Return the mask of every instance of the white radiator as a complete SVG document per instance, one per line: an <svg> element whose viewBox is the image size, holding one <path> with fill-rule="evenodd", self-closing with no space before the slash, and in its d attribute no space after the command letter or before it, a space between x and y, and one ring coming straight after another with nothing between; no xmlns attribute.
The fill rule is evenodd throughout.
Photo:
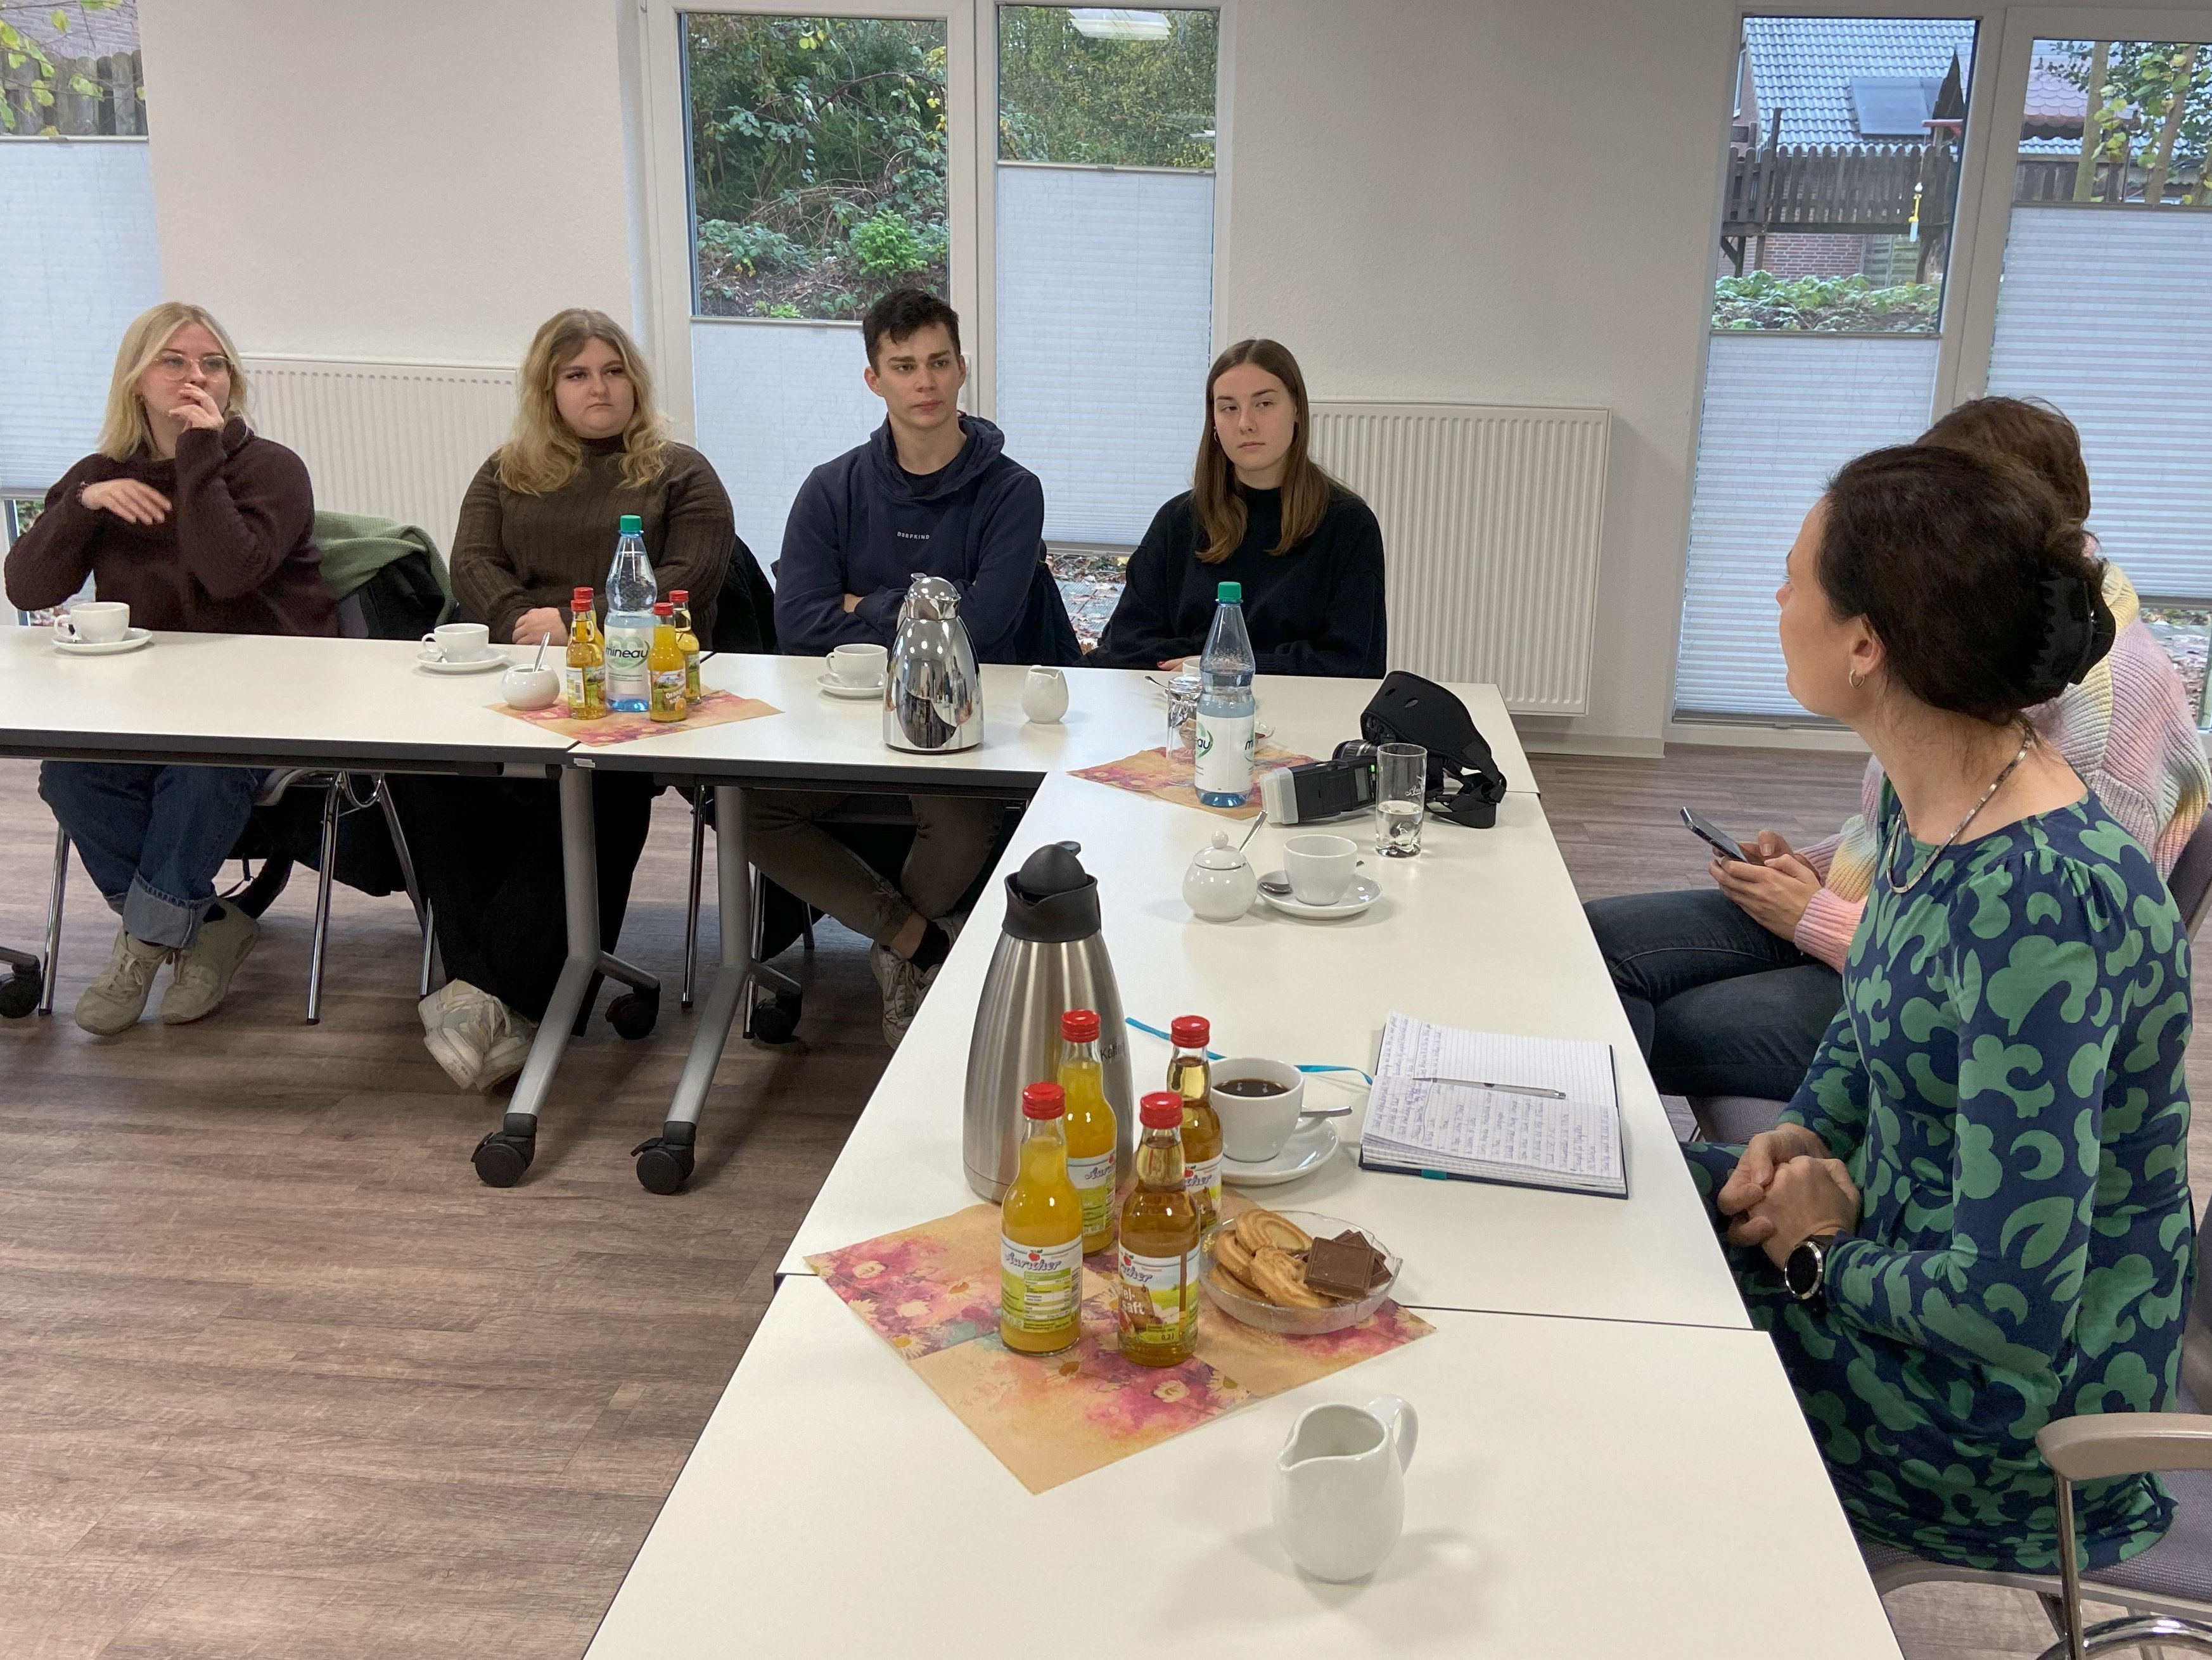
<svg viewBox="0 0 2212 1660"><path fill-rule="evenodd" d="M308 468L319 509L380 515L424 529L443 552L449 550L462 497L478 468L507 435L515 413L514 370L501 366L337 360L316 356L245 356L252 422L258 432L298 452Z"/></svg>
<svg viewBox="0 0 2212 1660"><path fill-rule="evenodd" d="M1587 712L1607 465L1608 418L1605 410L1338 402L1314 404L1313 454L1322 465L1366 499L1380 521L1387 553L1389 663L1438 680L1496 682L1512 711L1566 716Z"/></svg>

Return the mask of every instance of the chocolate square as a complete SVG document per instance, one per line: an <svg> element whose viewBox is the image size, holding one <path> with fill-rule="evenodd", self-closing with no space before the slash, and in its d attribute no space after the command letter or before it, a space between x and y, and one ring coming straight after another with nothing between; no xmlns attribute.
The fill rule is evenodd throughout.
<svg viewBox="0 0 2212 1660"><path fill-rule="evenodd" d="M1350 1230L1333 1239L1316 1239L1306 1255L1304 1281L1310 1290L1355 1301L1364 1297L1376 1282L1375 1277L1382 1259L1359 1234Z"/></svg>

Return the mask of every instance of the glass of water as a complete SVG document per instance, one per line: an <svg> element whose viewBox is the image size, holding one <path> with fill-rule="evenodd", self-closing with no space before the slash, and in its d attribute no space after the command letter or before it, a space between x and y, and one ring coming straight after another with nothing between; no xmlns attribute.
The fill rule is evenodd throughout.
<svg viewBox="0 0 2212 1660"><path fill-rule="evenodd" d="M1425 806L1428 757L1424 746L1402 743L1386 743L1376 748L1376 840L1378 853L1389 857L1411 857L1420 852L1422 824Z"/></svg>

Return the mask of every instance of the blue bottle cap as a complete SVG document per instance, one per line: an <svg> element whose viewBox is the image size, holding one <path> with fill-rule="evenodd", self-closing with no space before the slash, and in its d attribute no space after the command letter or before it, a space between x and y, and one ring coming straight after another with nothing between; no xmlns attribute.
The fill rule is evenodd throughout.
<svg viewBox="0 0 2212 1660"><path fill-rule="evenodd" d="M618 532L622 535L632 535L641 534L641 517L635 514L624 514L620 516Z"/></svg>
<svg viewBox="0 0 2212 1660"><path fill-rule="evenodd" d="M1218 603L1227 604L1241 604L1241 583L1237 581L1224 581L1218 584L1217 593Z"/></svg>

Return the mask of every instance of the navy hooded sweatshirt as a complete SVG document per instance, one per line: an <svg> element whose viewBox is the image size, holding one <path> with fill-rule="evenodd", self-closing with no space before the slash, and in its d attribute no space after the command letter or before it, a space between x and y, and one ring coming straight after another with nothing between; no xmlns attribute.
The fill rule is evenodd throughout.
<svg viewBox="0 0 2212 1660"><path fill-rule="evenodd" d="M963 596L960 612L979 662L1057 665L1079 663L1081 653L1057 587L1043 561L1043 494L1039 479L1003 454L1004 435L993 423L963 414L958 417L967 441L951 463L933 475L911 476L900 467L888 421L867 442L814 469L800 489L789 517L776 581L775 620L780 648L793 654L823 654L846 642L891 645L900 608L913 574L928 574L952 581ZM852 613L842 608L847 593L864 596Z"/></svg>

